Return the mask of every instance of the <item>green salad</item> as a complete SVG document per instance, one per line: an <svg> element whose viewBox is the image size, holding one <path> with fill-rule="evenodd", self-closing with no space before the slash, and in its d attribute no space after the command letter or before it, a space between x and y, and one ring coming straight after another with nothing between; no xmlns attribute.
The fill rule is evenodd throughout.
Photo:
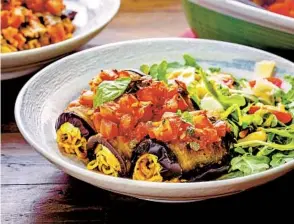
<svg viewBox="0 0 294 224"><path fill-rule="evenodd" d="M293 74L286 74L281 78L275 76L276 64L272 61L263 61L256 63L254 73L254 79L237 78L234 74L227 73L220 68L212 67L205 69L200 66L192 56L188 55L183 55L184 63L163 61L161 63L149 65L143 64L139 69L144 73L151 76L155 80L162 81L169 85L176 82L188 91L189 97L193 100L193 104L196 110L203 110L220 120L225 121L230 128L231 143L228 149L230 159L228 172L217 179L225 179L253 174L284 164L294 159L294 78Z"/></svg>

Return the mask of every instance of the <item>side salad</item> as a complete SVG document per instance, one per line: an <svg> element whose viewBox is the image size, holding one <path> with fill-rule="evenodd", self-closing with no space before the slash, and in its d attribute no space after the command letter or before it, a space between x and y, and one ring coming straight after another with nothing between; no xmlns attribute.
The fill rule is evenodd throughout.
<svg viewBox="0 0 294 224"><path fill-rule="evenodd" d="M275 77L275 62L271 61L263 61L256 63L254 79L237 78L231 74L222 71L221 68L211 67L206 70L201 67L191 55L183 55L184 63L163 61L159 64L141 65L140 70L147 75L151 76L155 80L162 81L169 85L175 83L179 84L188 91L189 96L193 101L194 106L196 110L203 110L220 120L224 121L229 125L233 144L229 146L229 155L230 159L228 172L217 179L224 179L238 177L257 173L286 163L294 159L294 78L293 74L285 74L283 78ZM189 119L189 117L184 117L184 119Z"/></svg>

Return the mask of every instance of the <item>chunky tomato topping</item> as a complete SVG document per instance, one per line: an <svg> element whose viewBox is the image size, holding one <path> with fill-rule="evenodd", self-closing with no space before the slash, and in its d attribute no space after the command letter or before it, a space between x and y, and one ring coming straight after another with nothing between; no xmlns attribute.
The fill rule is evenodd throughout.
<svg viewBox="0 0 294 224"><path fill-rule="evenodd" d="M182 86L179 87L178 84L168 85L163 82L155 81L147 83L135 93L122 95L116 100L102 104L95 111L92 117L95 129L104 137L109 140L121 137L130 141L135 140L136 143L148 136L164 142L194 142L198 143L200 147L204 148L208 144L221 141L221 137L225 136L228 130L227 126L225 122L221 122L213 124L207 116L205 111L197 111L189 112L190 119L186 120L177 113L179 110L183 112L189 108L187 103L179 90ZM129 74L126 72L108 72L102 71L99 75L98 81L115 79L119 77L125 77ZM91 105L87 100L93 98L94 91L88 91L83 93L80 99L80 103L86 105Z"/></svg>

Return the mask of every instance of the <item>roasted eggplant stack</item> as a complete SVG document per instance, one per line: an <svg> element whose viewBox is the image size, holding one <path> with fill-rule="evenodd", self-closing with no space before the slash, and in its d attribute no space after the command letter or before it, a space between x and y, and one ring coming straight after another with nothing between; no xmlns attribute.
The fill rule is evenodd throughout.
<svg viewBox="0 0 294 224"><path fill-rule="evenodd" d="M170 180L174 178L179 178L182 174L182 169L178 163L175 156L165 144L156 140L152 139L146 139L140 142L133 152L131 161L133 166L131 170L132 178L136 180L157 181L161 182L166 180Z"/></svg>
<svg viewBox="0 0 294 224"><path fill-rule="evenodd" d="M226 123L217 119L210 119L206 112L197 110L189 97L184 83L176 82L168 85L161 81L156 81L136 70L103 70L89 82L90 90L84 91L78 99L70 104L66 111L60 116L56 124L58 146L64 153L75 154L80 158L87 160L87 168L104 174L119 177L126 177L136 180L163 182L179 182L209 180L222 174L227 168L226 158L227 154L226 139L228 128Z"/></svg>
<svg viewBox="0 0 294 224"><path fill-rule="evenodd" d="M89 158L91 153L94 157L87 165L87 168L91 170L96 170L104 174L114 176L116 177L121 176L125 176L127 173L127 167L126 162L124 159L116 149L106 140L99 134L93 136L91 136L88 141L87 146L87 150L89 153Z"/></svg>
<svg viewBox="0 0 294 224"><path fill-rule="evenodd" d="M59 116L56 122L55 127L57 135L57 139L56 140L59 148L63 153L70 154L74 154L80 159L87 159L87 151L86 147L87 143L87 139L91 136L95 134L95 129L94 131L92 120L86 115L84 106L80 106L76 107L69 108Z"/></svg>

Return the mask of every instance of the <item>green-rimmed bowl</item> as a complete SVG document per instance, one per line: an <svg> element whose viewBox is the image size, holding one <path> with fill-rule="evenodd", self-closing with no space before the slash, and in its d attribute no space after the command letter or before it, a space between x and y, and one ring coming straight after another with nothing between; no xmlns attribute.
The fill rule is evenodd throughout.
<svg viewBox="0 0 294 224"><path fill-rule="evenodd" d="M182 0L184 10L189 24L192 29L200 38L220 40L225 41L242 44L259 48L266 49L270 51L276 51L277 49L290 50L290 51L294 50L294 19L292 18L273 13L263 9L257 8L232 0Z"/></svg>

